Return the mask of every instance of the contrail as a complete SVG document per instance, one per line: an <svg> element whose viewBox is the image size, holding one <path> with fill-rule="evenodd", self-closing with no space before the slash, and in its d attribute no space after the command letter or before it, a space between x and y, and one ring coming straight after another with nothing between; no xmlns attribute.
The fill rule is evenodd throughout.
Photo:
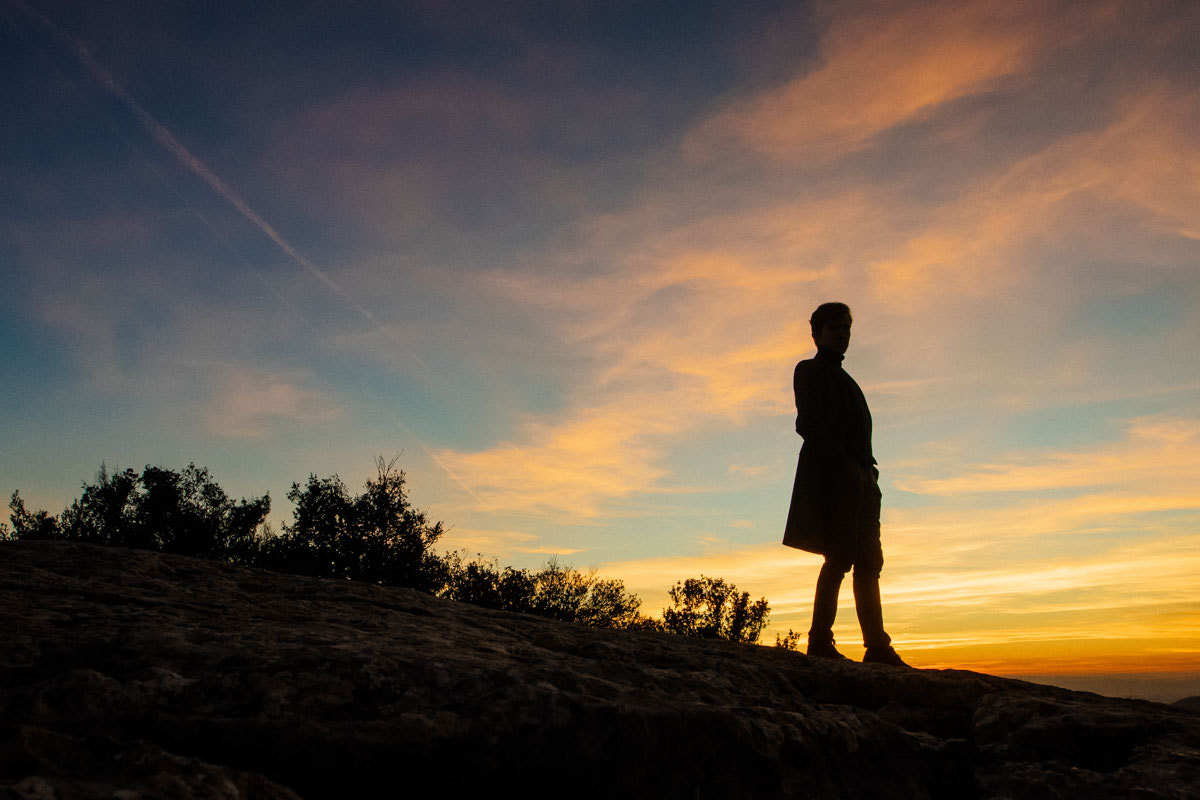
<svg viewBox="0 0 1200 800"><path fill-rule="evenodd" d="M493 508L487 503L449 468L440 458L421 441L419 437L414 436L418 444L431 459L453 480L479 504L485 511L494 516L498 516ZM401 426L408 430L402 423Z"/></svg>
<svg viewBox="0 0 1200 800"><path fill-rule="evenodd" d="M275 243L281 250L355 310L376 328L390 338L423 369L428 370L428 365L400 341L363 306L293 246L272 226L250 207L236 192L184 146L169 129L148 112L120 86L106 69L92 58L86 45L72 36L61 31L50 19L18 0L9 0L28 15L37 19L57 37L67 42L88 71L130 110L155 141L184 166L197 176Z"/></svg>
<svg viewBox="0 0 1200 800"><path fill-rule="evenodd" d="M82 42L63 32L48 18L18 0L8 1L50 30L54 36L67 43L88 71L128 108L156 142L181 164L197 176L244 217L273 241L282 251L360 314L372 325L391 339L425 370L430 368L380 323L369 310L355 300L323 271L295 248L271 225L256 212L227 184L184 146L169 129L148 112L122 88L105 68L94 60ZM397 418L396 422L446 474L492 516L497 513L437 456L425 443ZM193 210L211 230L211 225L194 208Z"/></svg>

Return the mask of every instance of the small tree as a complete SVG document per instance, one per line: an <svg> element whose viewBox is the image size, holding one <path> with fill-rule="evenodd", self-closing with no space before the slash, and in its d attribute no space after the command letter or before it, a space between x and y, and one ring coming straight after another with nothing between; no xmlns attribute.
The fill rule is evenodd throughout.
<svg viewBox="0 0 1200 800"><path fill-rule="evenodd" d="M628 628L637 626L641 599L626 591L622 581L615 579L598 579L594 569L585 574L573 568L562 566L552 559L534 575L536 590L533 600L533 613L551 618L604 628Z"/></svg>
<svg viewBox="0 0 1200 800"><path fill-rule="evenodd" d="M446 555L446 582L441 594L445 597L493 609L515 611L596 627L622 629L652 627L639 612L641 602L637 595L627 592L621 580L596 578L594 570L584 573L551 560L541 569L534 571L507 566L501 569L495 560L465 560L460 553Z"/></svg>
<svg viewBox="0 0 1200 800"><path fill-rule="evenodd" d="M93 484L83 484L83 494L62 512L60 525L62 538L85 541L103 545L112 545L159 549L157 536L137 524L136 497L140 481L137 473L130 469L110 473L102 462Z"/></svg>
<svg viewBox="0 0 1200 800"><path fill-rule="evenodd" d="M533 598L533 612L541 616L564 621L575 621L589 593L592 576L585 575L572 568L560 566L555 559L550 559L534 576L535 592Z"/></svg>
<svg viewBox="0 0 1200 800"><path fill-rule="evenodd" d="M255 534L269 512L270 504L269 496L248 501L233 502L211 478L208 470L190 463L182 472L147 466L141 476L142 492L134 496L133 509L135 523L130 530L134 541L126 542L131 546L145 546L154 541L162 551L210 559L240 561L246 560L255 544Z"/></svg>
<svg viewBox="0 0 1200 800"><path fill-rule="evenodd" d="M82 494L57 518L42 511L30 514L16 491L9 504L16 538L68 539L105 545L141 548L209 558L242 561L250 560L258 531L270 509L270 496L234 503L212 479L207 470L191 464L181 472L147 465L140 476L131 469L109 472L103 463L93 484L84 484Z"/></svg>
<svg viewBox="0 0 1200 800"><path fill-rule="evenodd" d="M751 604L748 591L739 594L735 585L726 583L723 579L702 576L677 583L669 592L672 606L663 610L663 627L666 631L682 635L712 639L724 639L756 644L769 616L769 605L764 597Z"/></svg>
<svg viewBox="0 0 1200 800"><path fill-rule="evenodd" d="M620 629L656 629L657 624L640 613L641 601L637 595L627 592L622 581L618 579L596 579L593 574L589 591L577 614L577 621L593 627Z"/></svg>
<svg viewBox="0 0 1200 800"><path fill-rule="evenodd" d="M785 636L776 635L775 646L787 650L795 651L799 649L799 645L801 634L789 628Z"/></svg>
<svg viewBox="0 0 1200 800"><path fill-rule="evenodd" d="M353 503L345 486L336 475L321 479L311 474L305 488L294 482L286 497L294 503L293 524L284 526L283 534L263 541L259 549L258 564L265 568L319 577L351 578L353 572L348 565L349 559L345 553L353 519Z"/></svg>
<svg viewBox="0 0 1200 800"><path fill-rule="evenodd" d="M430 524L425 514L410 505L405 488L405 474L395 467L396 457L388 462L377 456L377 477L366 482L365 492L354 501L354 512L358 529L358 544L361 548L359 579L383 584L407 586L432 592L440 584L444 567L431 549L444 532L441 522Z"/></svg>
<svg viewBox="0 0 1200 800"><path fill-rule="evenodd" d="M501 568L496 560L487 561L477 558L467 562L460 553L450 553L443 560L446 569L445 582L440 594L444 597L490 609L534 613L534 598L537 583L527 570L508 566Z"/></svg>
<svg viewBox="0 0 1200 800"><path fill-rule="evenodd" d="M10 520L13 526L12 537L16 539L55 539L62 538L60 531L58 518L51 516L44 510L28 512L18 490L13 492L9 502L10 514Z"/></svg>
<svg viewBox="0 0 1200 800"><path fill-rule="evenodd" d="M429 524L425 514L411 507L407 496L404 472L395 468L395 459L389 462L377 458L377 477L366 482L364 493L353 498L337 475L320 479L312 474L304 487L294 483L287 497L295 503L292 525L284 525L284 535L263 542L259 562L261 566L317 576L361 580L385 585L404 586L433 591L445 582L445 566L430 549L443 533L442 523Z"/></svg>

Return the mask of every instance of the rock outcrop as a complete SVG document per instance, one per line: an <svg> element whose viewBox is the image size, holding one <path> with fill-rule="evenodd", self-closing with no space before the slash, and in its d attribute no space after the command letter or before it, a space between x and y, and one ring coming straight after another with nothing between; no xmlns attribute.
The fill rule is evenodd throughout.
<svg viewBox="0 0 1200 800"><path fill-rule="evenodd" d="M1200 715L1183 708L1103 697L966 672L917 670L816 660L794 652L657 634L595 630L517 614L488 611L406 590L299 577L147 552L56 542L0 543L0 798L270 798L470 796L704 798L1177 798L1200 797Z"/></svg>

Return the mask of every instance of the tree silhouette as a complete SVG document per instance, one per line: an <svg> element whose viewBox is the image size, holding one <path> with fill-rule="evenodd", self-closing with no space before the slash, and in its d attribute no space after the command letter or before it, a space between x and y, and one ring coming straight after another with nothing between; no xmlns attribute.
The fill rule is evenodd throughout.
<svg viewBox="0 0 1200 800"><path fill-rule="evenodd" d="M83 494L60 515L60 531L63 538L86 541L98 544L160 549L158 539L137 522L137 492L141 482L138 474L131 469L109 473L106 466L102 462L93 484L83 486Z"/></svg>
<svg viewBox="0 0 1200 800"><path fill-rule="evenodd" d="M799 645L801 634L789 628L786 634L781 637L777 632L774 646L787 650L795 651L799 649Z"/></svg>
<svg viewBox="0 0 1200 800"><path fill-rule="evenodd" d="M450 553L445 556L445 581L440 593L443 597L491 609L533 613L533 601L536 585L528 570L508 566L501 568L497 561L477 559L466 561L462 553Z"/></svg>
<svg viewBox="0 0 1200 800"><path fill-rule="evenodd" d="M596 627L621 629L656 627L639 613L641 602L637 595L627 592L621 580L597 578L594 570L584 573L551 560L539 570L518 569L510 566L501 568L497 562L478 559L467 561L459 552L445 556L446 582L441 594L445 597L489 608L535 614L553 619Z"/></svg>
<svg viewBox="0 0 1200 800"><path fill-rule="evenodd" d="M668 632L700 638L719 639L756 644L769 616L769 605L764 597L751 604L748 592L738 593L736 586L719 579L702 576L679 582L668 592L673 605L663 610L663 628Z"/></svg>
<svg viewBox="0 0 1200 800"><path fill-rule="evenodd" d="M294 503L293 521L273 536L264 521L270 508L269 496L234 503L212 479L207 469L190 464L182 472L147 465L140 476L131 469L109 472L103 463L93 483L83 485L83 494L58 516L28 511L17 490L10 499L12 529L0 524L0 539L68 539L108 545L150 549L320 577L366 581L382 585L411 587L492 609L530 613L562 621L613 629L659 630L688 636L757 643L770 613L765 597L751 603L749 594L719 578L700 577L678 582L668 591L672 602L660 621L641 615L639 597L627 591L621 580L598 578L595 570L584 572L551 560L538 570L521 569L482 559L467 560L461 552L437 556L431 549L444 532L441 522L432 523L409 502L404 472L379 456L375 478L366 481L363 493L354 497L336 474L321 479L311 473L305 486L294 482L286 497ZM799 636L791 631L775 645L795 650Z"/></svg>
<svg viewBox="0 0 1200 800"><path fill-rule="evenodd" d="M136 523L133 527L134 534L144 541L158 540L159 548L166 552L219 560L244 560L254 546L256 532L270 509L269 497L234 503L211 478L208 470L190 465L181 472L147 466L141 477L142 493L135 495L134 510Z"/></svg>
<svg viewBox="0 0 1200 800"><path fill-rule="evenodd" d="M295 505L292 524L284 526L284 534L261 542L257 564L263 567L322 577L341 578L434 591L445 583L445 565L430 549L443 533L442 523L429 524L425 514L411 506L406 492L404 471L395 468L395 459L389 462L377 457L377 476L365 483L365 492L353 498L337 474L323 479L311 474L304 488L295 482L287 496Z"/></svg>
<svg viewBox="0 0 1200 800"><path fill-rule="evenodd" d="M56 518L44 511L28 512L17 491L9 503L16 538L77 540L104 545L133 547L215 559L245 561L254 548L256 534L270 509L270 496L234 503L212 479L207 469L190 464L181 472L147 465L140 476L131 469L111 472L102 464L93 484L83 484L83 494Z"/></svg>
<svg viewBox="0 0 1200 800"><path fill-rule="evenodd" d="M10 514L10 521L13 527L11 536L16 539L53 539L64 538L60 535L58 518L51 516L44 510L28 512L18 490L13 492L9 502Z"/></svg>

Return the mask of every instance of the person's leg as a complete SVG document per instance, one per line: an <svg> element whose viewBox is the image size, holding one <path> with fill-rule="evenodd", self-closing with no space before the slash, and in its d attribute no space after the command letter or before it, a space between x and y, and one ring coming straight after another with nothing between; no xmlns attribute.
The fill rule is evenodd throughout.
<svg viewBox="0 0 1200 800"><path fill-rule="evenodd" d="M826 558L818 577L814 602L812 626L809 633L810 637L828 637L832 635L832 627L835 621L841 585L847 570L840 565Z"/></svg>
<svg viewBox="0 0 1200 800"><path fill-rule="evenodd" d="M853 588L857 614L863 637L864 646L868 649L890 647L891 638L884 628L878 573L864 573L856 567L853 579Z"/></svg>
<svg viewBox="0 0 1200 800"><path fill-rule="evenodd" d="M880 534L880 494L877 484L873 483L864 494L864 504L858 530L857 549L852 580L857 614L866 650L864 662L906 666L892 647L891 638L884 628L879 581L883 565L883 558Z"/></svg>
<svg viewBox="0 0 1200 800"><path fill-rule="evenodd" d="M880 531L881 494L875 481L864 481L864 489L858 515L853 582L856 610L862 632L864 648L887 647L892 641L884 629L879 586L879 578L883 564Z"/></svg>
<svg viewBox="0 0 1200 800"><path fill-rule="evenodd" d="M812 625L809 632L808 654L836 658L843 657L835 650L832 628L836 617L840 588L849 566L827 557L818 577L814 602Z"/></svg>

